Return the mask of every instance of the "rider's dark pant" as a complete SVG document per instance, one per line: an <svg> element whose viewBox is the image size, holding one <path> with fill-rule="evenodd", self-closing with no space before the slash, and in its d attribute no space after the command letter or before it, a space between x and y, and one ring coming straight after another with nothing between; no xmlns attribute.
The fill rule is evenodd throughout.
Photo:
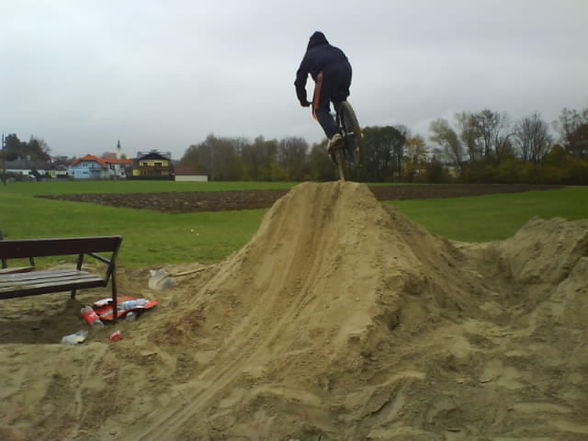
<svg viewBox="0 0 588 441"><path fill-rule="evenodd" d="M341 63L329 67L324 70L317 80L313 102L313 110L315 115L326 135L329 139L339 131L337 124L330 112L330 103L333 102L336 110L338 105L348 97L352 74L350 63Z"/></svg>

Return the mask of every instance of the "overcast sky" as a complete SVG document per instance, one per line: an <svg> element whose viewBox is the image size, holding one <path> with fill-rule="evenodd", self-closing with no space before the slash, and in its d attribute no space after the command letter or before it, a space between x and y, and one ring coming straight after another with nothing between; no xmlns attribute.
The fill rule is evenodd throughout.
<svg viewBox="0 0 588 441"><path fill-rule="evenodd" d="M428 122L441 116L452 120L455 111L505 110L513 120L537 111L549 122L556 118L564 107L577 109L588 107L588 0L362 0L312 1L246 0L0 0L0 133L16 133L22 141L34 135L48 142L52 154L81 155L113 151L119 139L128 156L154 148L170 152L179 160L188 146L203 141L208 134L245 138L300 136L313 143L322 139L323 131L296 99L292 81L312 31L322 30L332 45L342 48L354 68L350 99L363 126L405 124L412 132L427 136ZM313 84L310 79L307 88L310 96Z"/></svg>

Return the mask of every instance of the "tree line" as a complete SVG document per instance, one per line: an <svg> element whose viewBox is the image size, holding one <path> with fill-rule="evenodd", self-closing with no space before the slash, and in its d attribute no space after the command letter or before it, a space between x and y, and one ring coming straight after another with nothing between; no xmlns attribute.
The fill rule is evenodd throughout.
<svg viewBox="0 0 588 441"><path fill-rule="evenodd" d="M485 183L588 184L588 108L579 110L563 109L557 121L549 124L536 112L513 122L506 113L487 110L456 113L451 121L440 117L430 123L428 139L412 133L404 126L364 127L363 132L363 155L351 171L353 178L364 182ZM307 180L322 181L336 179L335 167L326 151L326 140L310 145L302 138L266 139L260 136L251 141L244 138L229 138L209 135L203 142L188 147L179 163L210 175L210 180L301 181ZM41 138L33 137L27 142L21 141L16 134L6 135L0 158L2 162L22 159L50 161L49 146Z"/></svg>
<svg viewBox="0 0 588 441"><path fill-rule="evenodd" d="M46 142L43 139L31 136L28 142L21 141L16 134L10 134L3 138L3 143L1 156L5 161L26 160L32 160L49 161L50 157L49 153L50 149Z"/></svg>
<svg viewBox="0 0 588 441"><path fill-rule="evenodd" d="M556 122L549 124L536 112L513 122L506 113L487 110L456 113L452 122L440 117L429 124L429 139L413 134L404 126L364 127L363 132L363 155L352 171L355 179L370 182L410 182L519 183L588 184L588 108L579 111L564 109ZM188 147L180 162L208 174L212 180L286 180L293 181L312 180L319 181L335 179L335 169L326 151L326 141L309 146L304 139L295 137L268 140L260 136L251 142L243 138L227 138L210 135L202 142ZM552 127L560 136L554 136Z"/></svg>

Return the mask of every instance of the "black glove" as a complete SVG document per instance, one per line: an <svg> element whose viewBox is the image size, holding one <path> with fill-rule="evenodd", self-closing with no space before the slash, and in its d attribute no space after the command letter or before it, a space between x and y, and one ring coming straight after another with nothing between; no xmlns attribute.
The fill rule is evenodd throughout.
<svg viewBox="0 0 588 441"><path fill-rule="evenodd" d="M308 101L305 99L306 100L301 100L300 103L302 107L309 107L312 103Z"/></svg>

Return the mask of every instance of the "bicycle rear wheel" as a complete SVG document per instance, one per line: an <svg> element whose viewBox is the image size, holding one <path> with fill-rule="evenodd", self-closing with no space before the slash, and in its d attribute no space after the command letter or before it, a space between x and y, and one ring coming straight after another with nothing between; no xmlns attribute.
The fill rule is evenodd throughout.
<svg viewBox="0 0 588 441"><path fill-rule="evenodd" d="M351 105L348 101L342 101L339 106L339 118L345 141L346 147L355 158L358 163L361 159L362 151L363 150L361 129L355 113Z"/></svg>

